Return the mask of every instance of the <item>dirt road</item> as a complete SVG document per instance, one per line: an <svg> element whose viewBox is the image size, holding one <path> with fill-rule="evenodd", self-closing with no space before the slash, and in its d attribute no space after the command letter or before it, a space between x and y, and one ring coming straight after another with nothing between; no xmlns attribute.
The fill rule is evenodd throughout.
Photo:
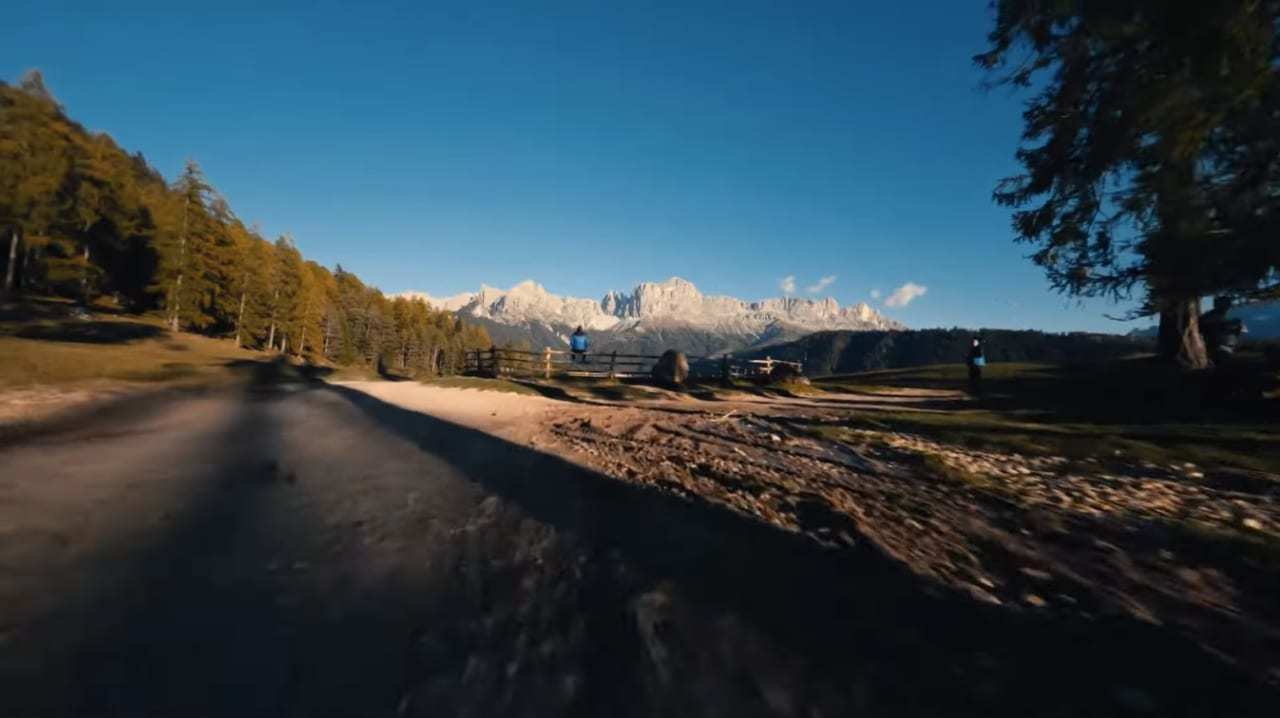
<svg viewBox="0 0 1280 718"><path fill-rule="evenodd" d="M494 434L383 400L347 385L257 383L234 389L128 401L0 448L0 716L243 716L610 715L803 716L876 715L1277 715L1275 692L1170 631L1125 617L1086 619L1005 610L941 590L870 549L821 548L809 539L712 507L620 482L530 446L519 428L548 408L535 403Z"/></svg>

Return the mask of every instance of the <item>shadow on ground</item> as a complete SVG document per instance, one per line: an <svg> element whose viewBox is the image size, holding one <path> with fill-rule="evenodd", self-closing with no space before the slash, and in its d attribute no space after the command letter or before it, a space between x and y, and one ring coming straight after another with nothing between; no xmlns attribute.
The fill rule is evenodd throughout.
<svg viewBox="0 0 1280 718"><path fill-rule="evenodd" d="M1277 694L1164 629L1127 619L1065 620L981 604L934 588L869 549L823 551L806 540L722 511L620 483L547 454L392 405L346 387L314 385L285 394L271 392L278 365L246 366L254 389L238 417L213 444L237 449L203 458L212 479L173 518L164 540L120 565L103 565L83 578L85 587L112 586L95 599L68 594L66 615L79 629L53 660L14 680L0 701L11 716L54 699L71 707L29 715L206 715L210 716L491 715L562 715L884 716L1277 715ZM269 560L301 519L276 513L278 492L299 491L274 463L281 426L267 407L306 400L307 417L322 410L349 427L365 420L446 464L510 511L509 519L471 529L450 571L451 583L427 591L410 583L343 604L328 595L282 597L270 579L246 572L240 562ZM527 676L514 658L537 663L553 639L576 650L570 667ZM553 554L529 554L529 545L500 535L528 533L544 526ZM522 610L530 584L556 620ZM460 542L452 531L398 540ZM376 473L380 456L352 459ZM480 546L514 547L512 555L485 552ZM483 641L460 625L486 626ZM423 490L444 477L422 475Z"/></svg>
<svg viewBox="0 0 1280 718"><path fill-rule="evenodd" d="M653 673L652 650L632 652L636 628L617 623L621 605L590 606L618 644L600 643L588 681L611 690L594 693L590 713L644 714L637 706L680 708L733 715L760 713L771 692L795 714L841 715L853 711L876 715L1104 715L1155 710L1164 715L1217 713L1266 714L1277 707L1276 695L1171 632L1126 618L1049 618L1015 609L991 607L938 590L871 551L820 550L804 539L713 509L625 485L550 456L384 402L345 387L331 387L376 422L444 460L533 517L602 549L615 549L634 572L630 581L614 581L604 594L625 605L648 587L667 583L698 607L664 625L661 655L671 657L680 685L655 686L639 678ZM773 685L723 653L727 649L745 649L736 636L696 629L707 621L746 626L766 637L751 647L770 656L762 660L785 686ZM721 668L742 671L742 675L711 675ZM678 696L653 698L654 690Z"/></svg>
<svg viewBox="0 0 1280 718"><path fill-rule="evenodd" d="M36 324L19 329L13 335L21 338L51 341L97 344L117 344L153 338L166 333L163 329L157 326L138 322L83 320L69 320L60 322Z"/></svg>

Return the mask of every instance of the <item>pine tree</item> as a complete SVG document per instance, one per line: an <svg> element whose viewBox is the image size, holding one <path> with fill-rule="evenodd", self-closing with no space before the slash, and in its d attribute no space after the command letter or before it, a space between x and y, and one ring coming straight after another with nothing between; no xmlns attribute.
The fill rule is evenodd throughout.
<svg viewBox="0 0 1280 718"><path fill-rule="evenodd" d="M299 357L305 357L309 346L314 354L323 343L323 321L331 301L332 276L324 268L313 262L306 262L300 267L299 280L299 291L296 312L293 323L293 333L298 339L296 352Z"/></svg>
<svg viewBox="0 0 1280 718"><path fill-rule="evenodd" d="M238 223L232 227L234 250L234 267L231 285L235 308L232 332L237 346L256 344L265 324L265 316L270 269L273 254L271 245L262 239L256 227L247 229Z"/></svg>
<svg viewBox="0 0 1280 718"><path fill-rule="evenodd" d="M197 331L248 346L258 346L326 361L389 367L407 374L450 372L461 366L465 349L490 346L486 333L418 300L390 299L340 266L332 273L304 257L288 236L268 244L255 229L247 229L190 159L172 186L139 155L128 155L106 135L89 133L67 117L35 72L14 87L0 83L0 239L0 259L5 293L33 288L86 300L103 290L123 295L133 310L160 309L170 329Z"/></svg>
<svg viewBox="0 0 1280 718"><path fill-rule="evenodd" d="M1217 291L1249 295L1272 290L1277 282L1274 237L1262 230L1275 227L1277 190L1274 143L1279 117L1274 99L1280 82L1280 0L1222 0L1210 3L1172 3L1162 0L1110 2L998 0L990 50L974 59L998 81L1024 89L1042 83L1024 113L1023 147L1017 153L1025 174L1002 181L994 192L998 203L1017 208L1012 222L1019 240L1037 245L1033 260L1045 268L1053 287L1073 295L1124 298L1137 286L1146 294L1143 312L1161 314L1161 353L1190 368L1206 367L1208 361L1197 325L1200 297ZM1251 144L1269 151L1240 152Z"/></svg>
<svg viewBox="0 0 1280 718"><path fill-rule="evenodd" d="M211 290L209 283L209 246L214 222L210 219L208 204L212 190L196 162L188 159L163 208L162 240L156 243L161 263L156 277L165 291L164 305L171 330L176 331L185 326L201 329L212 323L210 318L201 308L205 297Z"/></svg>
<svg viewBox="0 0 1280 718"><path fill-rule="evenodd" d="M25 76L18 89L0 83L0 224L8 229L4 291L8 293L14 291L18 276L19 253L23 254L29 271L33 257L47 244L61 204L60 189L69 169L69 153L65 151L65 138L73 129L47 91L38 74ZM30 284L34 278L23 277Z"/></svg>
<svg viewBox="0 0 1280 718"><path fill-rule="evenodd" d="M286 352L290 334L296 332L301 323L302 305L302 288L304 265L300 254L289 236L285 235L278 238L274 245L274 254L270 279L271 293L270 306L270 322L267 349Z"/></svg>

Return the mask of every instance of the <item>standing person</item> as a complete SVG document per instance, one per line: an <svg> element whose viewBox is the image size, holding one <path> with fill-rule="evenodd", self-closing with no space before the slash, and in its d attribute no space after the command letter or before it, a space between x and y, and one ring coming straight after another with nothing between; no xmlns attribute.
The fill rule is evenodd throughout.
<svg viewBox="0 0 1280 718"><path fill-rule="evenodd" d="M967 358L970 392L976 396L981 395L981 388L982 370L986 363L982 342L979 337L973 337L972 344Z"/></svg>
<svg viewBox="0 0 1280 718"><path fill-rule="evenodd" d="M582 326L578 326L574 333L570 336L570 349L573 360L585 363L586 359L586 353L589 347L589 340Z"/></svg>

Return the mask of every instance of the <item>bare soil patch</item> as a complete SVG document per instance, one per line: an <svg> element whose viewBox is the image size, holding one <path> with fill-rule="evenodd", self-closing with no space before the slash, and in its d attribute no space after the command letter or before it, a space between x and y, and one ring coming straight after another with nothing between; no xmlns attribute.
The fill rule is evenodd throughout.
<svg viewBox="0 0 1280 718"><path fill-rule="evenodd" d="M873 549L940 589L1010 611L1060 614L1090 620L1120 615L1173 629L1264 680L1280 683L1280 611L1271 599L1280 594L1280 476L1185 462L1159 464L1139 457L1045 455L972 448L937 440L924 433L867 428L864 417L906 409L947 412L947 402L963 407L959 394L929 390L819 397L769 397L721 394L717 401L570 402L498 393L383 384L361 387L386 401L436 415L556 453L622 481L724 509L839 550Z"/></svg>

